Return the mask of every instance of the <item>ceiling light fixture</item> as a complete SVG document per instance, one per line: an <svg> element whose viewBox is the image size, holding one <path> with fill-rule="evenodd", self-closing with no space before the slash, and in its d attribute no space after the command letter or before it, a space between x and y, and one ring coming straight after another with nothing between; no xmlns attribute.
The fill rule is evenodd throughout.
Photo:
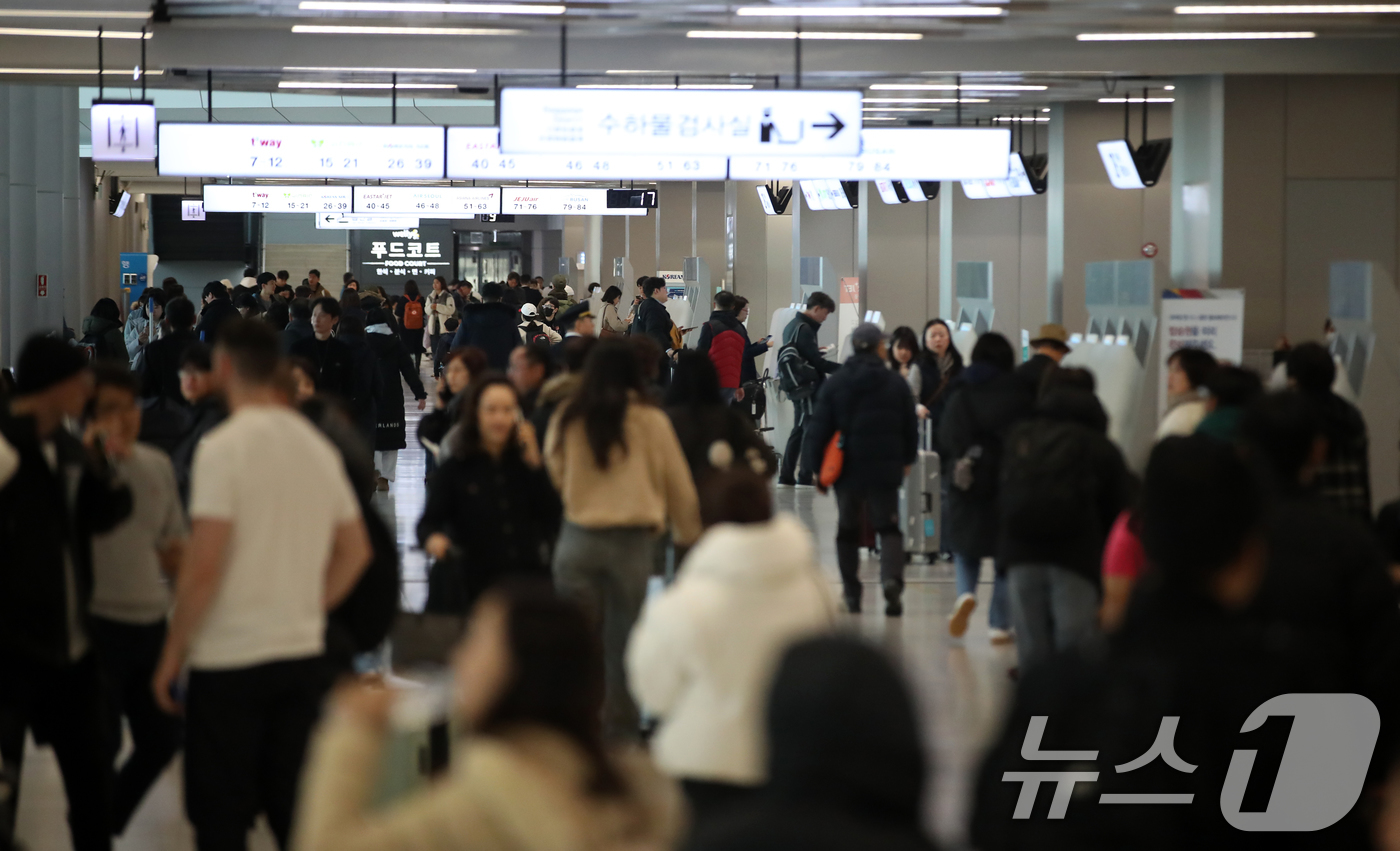
<svg viewBox="0 0 1400 851"><path fill-rule="evenodd" d="M1014 122L1037 123L1048 123L1051 119L1040 117L1006 117L1001 116L992 118L994 122Z"/></svg>
<svg viewBox="0 0 1400 851"><path fill-rule="evenodd" d="M476 14L545 15L563 15L567 9L564 5L505 3L498 4L480 3L410 2L379 2L355 0L301 0L299 10L310 11L374 12L401 13L453 13Z"/></svg>
<svg viewBox="0 0 1400 851"><path fill-rule="evenodd" d="M446 27L410 27L378 26L296 25L291 28L292 33L303 34L342 34L365 35L418 35L441 36L464 35L515 35L524 34L524 30L512 29Z"/></svg>
<svg viewBox="0 0 1400 851"><path fill-rule="evenodd" d="M1221 32L1167 32L1081 33L1076 36L1077 41L1096 42L1139 41L1211 41L1244 40L1313 39L1317 34L1309 31L1277 32L1219 31Z"/></svg>
<svg viewBox="0 0 1400 851"><path fill-rule="evenodd" d="M926 6L753 6L739 7L736 12L738 16L766 17L999 17L1008 14L1004 8L989 6L941 4Z"/></svg>
<svg viewBox="0 0 1400 851"><path fill-rule="evenodd" d="M688 38L707 39L829 40L838 41L908 41L921 40L924 34L901 32L844 32L822 31L775 31L713 30L693 30L686 33Z"/></svg>
<svg viewBox="0 0 1400 851"><path fill-rule="evenodd" d="M99 73L98 69L33 68L0 68L0 75L90 75L94 76ZM108 75L130 75L132 71L125 69L104 69L101 73ZM165 74L163 70L148 70L143 71L143 75L150 76L157 76Z"/></svg>
<svg viewBox="0 0 1400 851"><path fill-rule="evenodd" d="M303 66L283 66L282 72L320 72L343 73L374 74L404 73L411 74L472 74L477 73L477 69L419 68L380 68L360 66L354 67Z"/></svg>
<svg viewBox="0 0 1400 851"><path fill-rule="evenodd" d="M869 104L873 103L882 104L907 104L930 103L951 104L960 103L988 103L990 99L982 98L863 98L862 102Z"/></svg>
<svg viewBox="0 0 1400 851"><path fill-rule="evenodd" d="M92 30L0 27L0 35L48 37L97 38L99 31ZM143 38L143 33L139 31L123 31L103 30L101 34L104 39L124 39L139 40ZM150 39L154 34L150 32L144 32L144 39Z"/></svg>
<svg viewBox="0 0 1400 851"><path fill-rule="evenodd" d="M1162 87L1164 91L1174 91L1176 87L1173 85L1167 85Z"/></svg>
<svg viewBox="0 0 1400 851"><path fill-rule="evenodd" d="M457 84L400 83L396 84L387 82L315 82L293 81L279 81L278 89L324 89L387 90L394 89L401 90L424 89L457 89Z"/></svg>
<svg viewBox="0 0 1400 851"><path fill-rule="evenodd" d="M880 108L872 107L862 108L866 112L874 112L887 113L896 112L900 113L917 112L937 112L942 110L936 107L886 107Z"/></svg>
<svg viewBox="0 0 1400 851"><path fill-rule="evenodd" d="M678 86L672 83L665 84L579 84L574 87L578 89L661 90L749 90L754 88L753 84L682 84Z"/></svg>
<svg viewBox="0 0 1400 851"><path fill-rule="evenodd" d="M50 10L28 9L0 9L0 17L31 18L58 18L146 20L150 17L150 11L84 10Z"/></svg>
<svg viewBox="0 0 1400 851"><path fill-rule="evenodd" d="M1389 14L1400 13L1400 5L1392 4L1344 4L1330 5L1308 4L1294 4L1292 5L1217 5L1179 6L1175 7L1175 13L1181 15L1277 15L1300 14Z"/></svg>
<svg viewBox="0 0 1400 851"><path fill-rule="evenodd" d="M1149 97L1145 99L1141 97L1107 97L1098 99L1098 103L1114 104L1131 103L1136 104L1145 103L1174 103L1175 99L1170 97Z"/></svg>
<svg viewBox="0 0 1400 851"><path fill-rule="evenodd" d="M1014 84L981 84L965 83L960 86L952 84L933 84L900 83L896 84L873 84L868 88L872 91L1021 91L1045 91L1048 87L1044 85Z"/></svg>

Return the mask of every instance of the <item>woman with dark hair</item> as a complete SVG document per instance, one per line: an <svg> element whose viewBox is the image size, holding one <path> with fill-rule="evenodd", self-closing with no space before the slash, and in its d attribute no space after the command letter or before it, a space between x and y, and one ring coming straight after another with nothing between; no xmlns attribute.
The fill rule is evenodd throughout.
<svg viewBox="0 0 1400 851"><path fill-rule="evenodd" d="M553 561L555 580L562 594L584 602L602 631L607 680L605 723L610 736L634 738L638 735L638 711L628 691L622 661L626 642L643 603L654 563L658 538L669 528L677 547L691 546L700 534L698 499L683 451L667 416L649 400L643 374L633 346L622 340L600 340L588 355L579 388L553 417L545 441L545 460L563 503L565 520Z"/></svg>
<svg viewBox="0 0 1400 851"><path fill-rule="evenodd" d="M347 288L343 290L339 300L342 311L341 318L357 317L368 326L366 312L362 304L361 294L356 289Z"/></svg>
<svg viewBox="0 0 1400 851"><path fill-rule="evenodd" d="M704 479L715 473L739 466L765 477L771 477L776 471L776 456L743 414L723 402L717 372L709 357L697 351L686 349L679 354L665 398L665 406L698 490Z"/></svg>
<svg viewBox="0 0 1400 851"><path fill-rule="evenodd" d="M629 324L620 315L619 308L622 292L618 286L609 286L602 296L602 303L601 320L599 325L601 337L615 337L625 335Z"/></svg>
<svg viewBox="0 0 1400 851"><path fill-rule="evenodd" d="M419 422L418 435L420 442L428 450L429 468L445 448L450 455L450 449L443 446L447 433L458 420L460 407L472 380L487 370L486 353L473 345L452 349L444 359L443 371L437 383L437 403L434 410L423 417Z"/></svg>
<svg viewBox="0 0 1400 851"><path fill-rule="evenodd" d="M399 339L388 326L385 312L378 307L368 313L365 341L375 357L375 366L379 373L376 404L377 417L373 444L375 467L378 472L377 488L381 491L388 491L390 482L396 479L398 450L406 448L406 420L400 376L408 386L417 402L417 410L426 410L427 394L420 376Z"/></svg>
<svg viewBox="0 0 1400 851"><path fill-rule="evenodd" d="M963 371L942 415L939 437L945 478L949 478L949 522L945 525L943 546L953 552L958 596L949 621L950 636L962 637L977 603L976 592L982 559L997 555L999 524L998 499L1004 436L1008 428L1031 414L1035 401L1026 384L1014 375L1014 353L1006 337L991 331L981 336L974 347L969 368ZM1011 623L1004 565L997 564L989 612L989 634L993 644L1009 643Z"/></svg>
<svg viewBox="0 0 1400 851"><path fill-rule="evenodd" d="M952 341L951 328L943 319L935 318L926 323L922 337L923 348L921 358L921 389L916 398L926 408L936 438L943 411L946 406L953 383L963 371L964 363L962 355Z"/></svg>
<svg viewBox="0 0 1400 851"><path fill-rule="evenodd" d="M604 743L598 724L602 699L598 646L586 614L538 586L509 584L487 593L473 610L467 634L454 656L453 713L470 732L464 746L454 753L452 770L441 780L383 808L370 807L396 693L379 685L346 685L335 694L309 752L293 851L547 851L551 849L670 848L678 837L683 816L676 787L659 774L641 751L610 751Z"/></svg>
<svg viewBox="0 0 1400 851"><path fill-rule="evenodd" d="M164 306L166 302L165 291L158 288L146 287L142 292L135 307L129 312L124 332L124 337L131 368L139 371L142 364L139 357L149 343L160 339L163 335Z"/></svg>
<svg viewBox="0 0 1400 851"><path fill-rule="evenodd" d="M398 320L399 332L405 347L413 358L415 369L420 368L422 355L424 351L424 337L427 311L430 309L421 294L416 281L410 279L405 282L403 296L393 308L393 315Z"/></svg>
<svg viewBox="0 0 1400 851"><path fill-rule="evenodd" d="M1196 348L1182 348L1173 352L1167 359L1167 392L1168 412L1161 420L1156 435L1157 441L1172 436L1184 436L1192 434L1208 412L1205 395L1207 383L1217 367L1217 360L1209 352Z"/></svg>
<svg viewBox="0 0 1400 851"><path fill-rule="evenodd" d="M903 377L909 385L912 394L915 400L921 400L922 372L919 363L921 352L915 332L907 326L900 326L894 330L890 336L888 348L889 366ZM920 405L919 415L927 416L927 409Z"/></svg>
<svg viewBox="0 0 1400 851"><path fill-rule="evenodd" d="M96 302L90 314L82 320L80 346L87 350L90 359L130 362L122 327L119 307L112 298L102 298Z"/></svg>
<svg viewBox="0 0 1400 851"><path fill-rule="evenodd" d="M485 590L503 578L515 576L548 581L551 547L558 530L561 506L542 464L534 428L522 418L517 392L504 376L488 373L473 384L460 427L455 431L451 457L443 461L429 481L426 507L416 530L421 545L436 561L429 575L428 610L465 614Z"/></svg>

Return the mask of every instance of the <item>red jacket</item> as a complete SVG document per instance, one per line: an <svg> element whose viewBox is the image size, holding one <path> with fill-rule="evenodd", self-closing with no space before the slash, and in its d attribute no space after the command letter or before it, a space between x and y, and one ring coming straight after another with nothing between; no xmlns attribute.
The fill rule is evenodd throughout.
<svg viewBox="0 0 1400 851"><path fill-rule="evenodd" d="M718 373L720 386L724 389L737 389L741 383L741 373L747 339L736 329L739 323L732 313L720 315L716 312L717 316L707 323L709 332L707 353Z"/></svg>

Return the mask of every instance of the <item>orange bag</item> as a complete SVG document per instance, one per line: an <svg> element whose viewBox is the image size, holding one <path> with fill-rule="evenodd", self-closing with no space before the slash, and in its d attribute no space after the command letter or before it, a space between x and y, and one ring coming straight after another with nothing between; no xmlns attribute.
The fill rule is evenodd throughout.
<svg viewBox="0 0 1400 851"><path fill-rule="evenodd" d="M821 487L830 489L840 477L844 462L844 453L841 442L842 434L838 430L832 437L825 450L820 471L818 475L818 481Z"/></svg>

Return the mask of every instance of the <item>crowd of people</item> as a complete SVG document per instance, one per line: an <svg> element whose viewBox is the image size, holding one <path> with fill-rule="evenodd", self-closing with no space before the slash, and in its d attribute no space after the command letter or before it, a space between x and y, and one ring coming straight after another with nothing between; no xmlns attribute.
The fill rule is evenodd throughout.
<svg viewBox="0 0 1400 851"><path fill-rule="evenodd" d="M0 404L0 728L0 848L12 840L26 734L53 747L63 777L75 850L110 849L176 753L183 751L183 802L200 851L243 848L262 814L281 848L295 851L610 848L775 849L932 848L922 811L929 767L914 701L886 654L846 634L840 611L863 611L862 547L877 553L885 616L904 615L906 555L901 488L925 453L938 452L944 511L936 520L957 589L947 632L964 640L990 561L989 641L1016 647L1014 705L976 780L971 839L979 850L1246 845L1217 805L1240 725L1264 699L1295 691L1363 694L1385 719L1366 783L1372 801L1298 847L1365 848L1395 754L1400 612L1391 564L1400 563L1400 510L1372 517L1365 421L1333 388L1337 368L1325 346L1306 342L1281 354L1283 388L1193 348L1167 359L1170 404L1145 471L1135 475L1112 440L1091 372L1062 364L1071 342L1063 326L1042 326L1023 364L1002 334L983 333L964 360L947 322L854 329L844 364L817 341L836 304L814 292L777 340L749 337L746 299L721 290L691 347L669 313L665 281L643 276L633 294L595 284L579 299L563 276L482 283L405 281L400 294L362 289L350 274L332 297L314 269L294 288L286 272L249 273L239 284L206 283L196 305L174 278L144 292L128 311L103 298L71 337L36 335L24 344ZM398 478L397 456L413 438L425 448L430 467L416 541L431 558L425 612L466 628L450 657L453 719L468 734L437 781L383 807L372 799L395 722L396 688L357 672L390 635L400 611L399 545L372 501ZM1024 791L1003 777L1042 769L1036 748L1093 752L1120 772L1153 743L1160 719L1175 718L1168 770L1099 775L1101 789L1133 794L1160 784L1197 802L1173 810L1069 804L1070 817L1027 821ZM773 486L834 491L840 595L830 592L810 529L774 508ZM770 446L756 424L771 391L795 409L785 446ZM773 347L778 375L762 381L755 360Z"/></svg>

